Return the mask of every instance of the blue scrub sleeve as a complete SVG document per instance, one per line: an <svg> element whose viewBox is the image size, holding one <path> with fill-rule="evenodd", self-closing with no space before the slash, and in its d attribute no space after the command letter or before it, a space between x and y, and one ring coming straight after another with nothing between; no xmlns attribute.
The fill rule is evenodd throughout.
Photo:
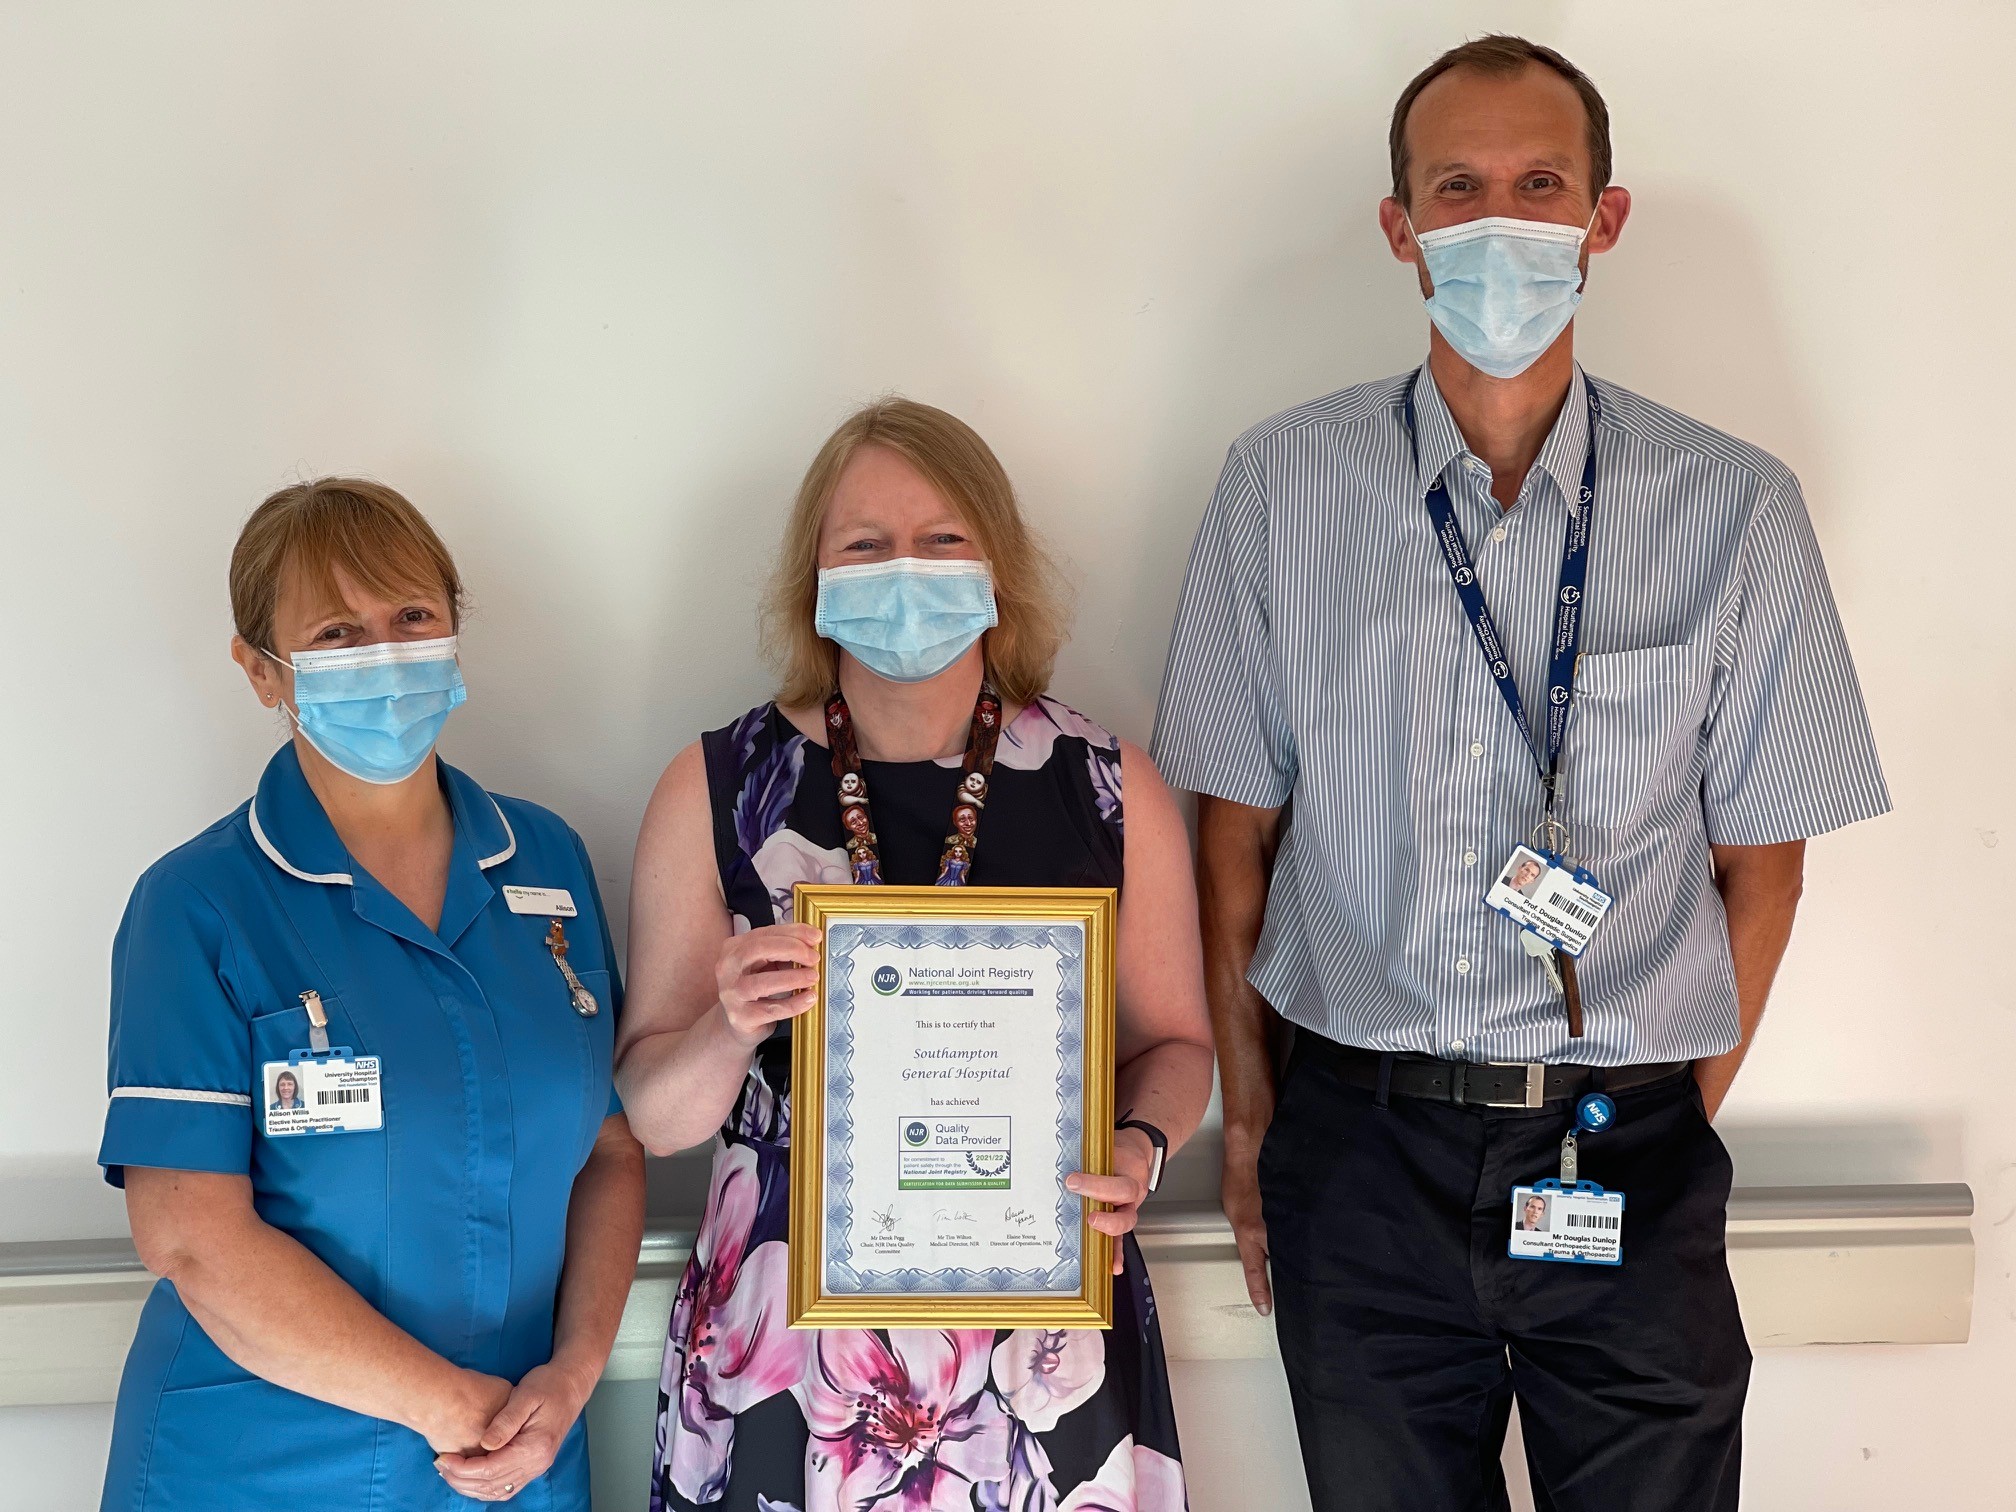
<svg viewBox="0 0 2016 1512"><path fill-rule="evenodd" d="M611 1011L614 1023L619 1024L623 1000L623 985L612 935L591 859L579 835L570 829L569 833L575 848L600 937L603 959L606 964L610 983ZM612 1080L606 1117L622 1114L624 1110Z"/></svg>
<svg viewBox="0 0 2016 1512"><path fill-rule="evenodd" d="M224 917L204 895L178 875L156 869L141 877L128 906L113 947L108 1083L111 1097L98 1159L110 1183L123 1187L125 1165L233 1173L249 1171L253 1128L251 1042L247 1017L229 989L235 963Z"/></svg>

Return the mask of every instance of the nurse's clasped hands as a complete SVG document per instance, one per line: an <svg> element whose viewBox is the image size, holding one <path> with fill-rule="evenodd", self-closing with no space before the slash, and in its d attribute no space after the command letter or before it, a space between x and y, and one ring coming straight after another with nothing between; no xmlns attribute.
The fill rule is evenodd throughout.
<svg viewBox="0 0 2016 1512"><path fill-rule="evenodd" d="M478 1500L505 1500L549 1469L569 1429L581 1413L595 1384L595 1377L551 1362L527 1373L480 1431L473 1452L443 1452L434 1463L451 1489Z"/></svg>

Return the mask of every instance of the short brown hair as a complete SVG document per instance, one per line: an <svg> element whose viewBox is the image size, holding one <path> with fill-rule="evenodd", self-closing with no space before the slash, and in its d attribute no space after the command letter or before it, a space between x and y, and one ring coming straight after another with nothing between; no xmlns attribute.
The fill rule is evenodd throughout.
<svg viewBox="0 0 2016 1512"><path fill-rule="evenodd" d="M1585 73L1556 50L1513 35L1493 34L1464 43L1443 54L1409 82L1396 103L1388 133L1394 197L1403 205L1411 205L1406 179L1408 156L1405 134L1407 118L1416 100L1431 82L1453 69L1466 68L1501 76L1514 74L1535 63L1554 71L1573 85L1585 108L1594 187L1598 193L1610 183L1613 161L1608 109L1598 89Z"/></svg>
<svg viewBox="0 0 2016 1512"><path fill-rule="evenodd" d="M463 588L450 553L421 513L397 491L369 479L330 477L285 487L268 496L247 519L230 558L229 587L235 630L248 645L269 652L280 591L289 574L296 574L303 588L334 604L342 602L333 571L339 567L366 591L386 599L417 590L443 593L457 622L463 607Z"/></svg>
<svg viewBox="0 0 2016 1512"><path fill-rule="evenodd" d="M815 631L819 539L826 509L846 463L863 447L883 447L903 457L935 488L971 531L991 567L999 624L985 635L984 653L990 679L1006 700L1024 705L1046 690L1057 653L1068 631L1055 564L1023 519L1008 475L991 449L973 429L946 411L904 398L888 398L863 407L843 421L822 446L803 478L787 525L764 611L765 642L780 673L779 704L796 708L822 702L837 684L837 647Z"/></svg>

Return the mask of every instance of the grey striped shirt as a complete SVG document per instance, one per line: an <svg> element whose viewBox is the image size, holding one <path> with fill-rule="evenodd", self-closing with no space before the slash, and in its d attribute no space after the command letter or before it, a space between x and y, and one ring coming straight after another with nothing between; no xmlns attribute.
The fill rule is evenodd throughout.
<svg viewBox="0 0 2016 1512"><path fill-rule="evenodd" d="M1287 1019L1350 1045L1459 1058L1624 1064L1697 1058L1731 1049L1740 1034L1725 918L1711 875L1710 844L1764 844L1811 836L1887 811L1889 798L1818 548L1795 477L1765 452L1600 380L1595 505L1580 670L1562 758L1563 805L1576 856L1617 900L1580 963L1587 1033L1571 1041L1560 997L1482 896L1544 808L1535 765L1485 667L1433 536L1423 494L1443 475L1530 713L1541 704L1555 579L1586 452L1589 410L1580 375L1513 508L1500 514L1486 465L1470 453L1425 366L1417 390L1419 466L1401 412L1409 374L1347 389L1261 423L1234 443L1195 543L1175 628L1154 741L1154 756L1174 785L1247 805L1290 808L1250 981Z"/></svg>

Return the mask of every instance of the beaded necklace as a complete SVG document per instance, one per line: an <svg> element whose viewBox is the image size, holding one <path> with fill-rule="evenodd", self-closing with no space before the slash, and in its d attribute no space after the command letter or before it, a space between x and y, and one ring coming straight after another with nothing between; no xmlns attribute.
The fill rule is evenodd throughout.
<svg viewBox="0 0 2016 1512"><path fill-rule="evenodd" d="M969 881L980 814L985 805L1000 730L1001 704L998 694L984 679L973 713L964 766L951 817L951 831L945 838L936 886L961 886ZM825 719L831 741L832 767L838 783L841 820L854 884L878 885L883 882L867 787L862 770L850 711L843 695L837 689L825 704Z"/></svg>

